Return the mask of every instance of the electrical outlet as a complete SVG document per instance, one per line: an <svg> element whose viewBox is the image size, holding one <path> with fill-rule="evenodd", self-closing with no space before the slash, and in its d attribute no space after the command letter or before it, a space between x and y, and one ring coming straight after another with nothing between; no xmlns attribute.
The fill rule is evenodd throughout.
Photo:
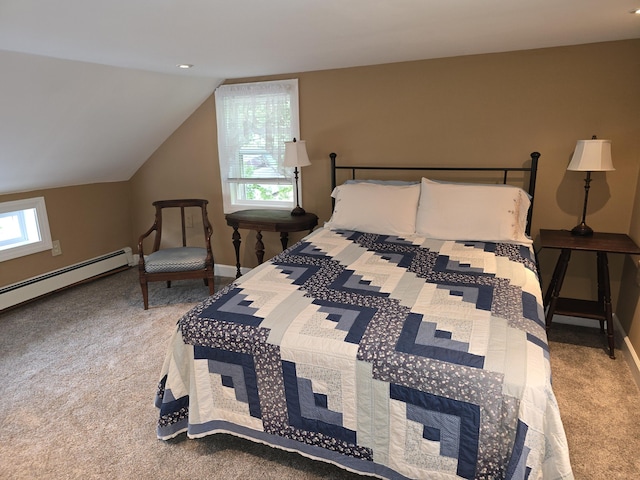
<svg viewBox="0 0 640 480"><path fill-rule="evenodd" d="M58 256L62 254L60 243L60 241L58 240L54 240L52 243L52 248L51 253L52 251L52 256Z"/></svg>

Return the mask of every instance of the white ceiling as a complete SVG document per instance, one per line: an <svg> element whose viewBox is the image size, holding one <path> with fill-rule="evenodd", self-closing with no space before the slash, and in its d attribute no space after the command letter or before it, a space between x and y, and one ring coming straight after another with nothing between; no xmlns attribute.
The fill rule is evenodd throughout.
<svg viewBox="0 0 640 480"><path fill-rule="evenodd" d="M127 180L163 142L213 91L223 79L378 64L433 58L640 38L640 16L629 13L640 6L640 0L159 0L0 0L0 193L97 182ZM177 63L194 64L191 70L177 70Z"/></svg>

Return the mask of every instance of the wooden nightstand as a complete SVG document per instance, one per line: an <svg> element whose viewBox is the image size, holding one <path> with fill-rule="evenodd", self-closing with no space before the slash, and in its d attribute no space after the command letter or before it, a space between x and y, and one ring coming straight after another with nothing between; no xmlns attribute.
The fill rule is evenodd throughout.
<svg viewBox="0 0 640 480"><path fill-rule="evenodd" d="M562 249L554 270L552 278L544 298L544 304L548 309L546 315L546 328L550 328L554 314L560 314L569 316L586 318L600 321L600 329L604 334L604 322L606 326L610 358L615 358L614 343L614 328L612 318L610 283L607 253L640 254L640 249L629 236L624 234L606 233L595 233L591 236L583 237L573 235L567 230L547 230L541 229L540 234L542 248L551 248ZM597 257L598 300L584 300L561 297L559 295L571 255L573 250L595 252Z"/></svg>
<svg viewBox="0 0 640 480"><path fill-rule="evenodd" d="M236 255L237 278L241 276L240 251L241 237L238 231L239 228L254 230L257 232L256 253L257 259L259 264L263 262L264 254L264 245L262 241L262 231L280 232L280 237L283 250L287 248L289 232L298 232L307 230L310 232L317 226L318 220L317 215L308 212L302 215L296 216L292 216L289 210L265 209L253 209L249 210L244 210L225 215L226 220L228 225L232 227L234 231L232 237Z"/></svg>

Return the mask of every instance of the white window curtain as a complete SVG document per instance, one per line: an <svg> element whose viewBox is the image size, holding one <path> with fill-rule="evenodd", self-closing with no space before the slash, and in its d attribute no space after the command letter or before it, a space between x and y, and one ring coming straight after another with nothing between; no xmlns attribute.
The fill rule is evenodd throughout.
<svg viewBox="0 0 640 480"><path fill-rule="evenodd" d="M283 166L285 142L299 137L298 98L298 79L289 80L226 85L219 86L215 93L219 157L225 214L245 208L292 208L295 204L293 189L292 169Z"/></svg>

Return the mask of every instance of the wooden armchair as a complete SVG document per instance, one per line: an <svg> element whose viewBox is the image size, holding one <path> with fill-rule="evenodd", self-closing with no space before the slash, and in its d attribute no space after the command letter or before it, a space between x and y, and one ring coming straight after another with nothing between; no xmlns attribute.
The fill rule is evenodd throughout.
<svg viewBox="0 0 640 480"><path fill-rule="evenodd" d="M207 215L207 200L197 199L177 199L175 200L164 200L153 202L155 209L155 221L152 227L139 237L138 245L139 259L139 278L143 296L144 310L148 309L148 282L161 281L166 281L169 289L173 280L202 278L209 289L210 295L214 294L214 261L210 241L212 234L212 228ZM169 248L161 246L163 223L163 209L180 208L182 246ZM191 226L196 216L185 215L185 209L191 207L200 208L204 233L204 247L187 246L186 228ZM143 249L143 240L155 232L152 252L146 256Z"/></svg>

